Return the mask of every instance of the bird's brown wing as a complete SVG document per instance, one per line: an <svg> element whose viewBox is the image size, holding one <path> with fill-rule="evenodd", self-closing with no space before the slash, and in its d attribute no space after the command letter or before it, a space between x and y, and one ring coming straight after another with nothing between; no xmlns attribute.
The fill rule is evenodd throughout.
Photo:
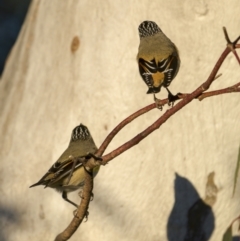
<svg viewBox="0 0 240 241"><path fill-rule="evenodd" d="M157 65L155 59L151 60L152 61L147 61L142 58L140 58L138 62L139 66L139 70L140 74L144 81L147 85L149 88L153 87L153 80L152 75L156 73L157 71Z"/></svg>
<svg viewBox="0 0 240 241"><path fill-rule="evenodd" d="M53 165L43 177L36 183L30 186L31 187L33 187L39 185L45 185L45 187L53 185L55 183L64 177L68 175L69 175L72 170L74 164L72 159L69 159L63 162L57 162L53 164ZM75 169L79 168L82 164L81 162L77 162L74 168Z"/></svg>
<svg viewBox="0 0 240 241"><path fill-rule="evenodd" d="M162 61L158 62L158 71L164 73L164 78L163 85L164 87L168 87L176 75L178 71L179 67L179 62L178 57L174 55L170 55L168 58Z"/></svg>

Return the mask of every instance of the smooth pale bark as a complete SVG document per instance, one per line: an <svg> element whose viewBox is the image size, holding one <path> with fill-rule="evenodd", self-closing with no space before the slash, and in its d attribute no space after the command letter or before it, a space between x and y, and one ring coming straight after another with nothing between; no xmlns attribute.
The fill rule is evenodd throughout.
<svg viewBox="0 0 240 241"><path fill-rule="evenodd" d="M205 80L226 45L221 26L226 26L233 41L240 33L239 10L239 1L235 0L218 2L214 1L123 1L79 1L47 0L33 2L19 37L8 59L0 84L0 156L1 164L0 169L1 185L0 214L1 240L53 240L55 236L67 226L72 217L73 207L62 200L61 196L53 190L39 187L29 190L29 186L40 179L67 146L70 138L71 130L80 123L87 125L98 147L106 136L121 120L140 108L152 102L152 95L146 95L147 88L139 75L136 58L139 41L137 27L145 19L157 22L164 32L178 46L182 62L179 74L170 86L171 92L190 92ZM220 240L225 230L231 222L240 212L239 197L240 199L239 182L235 194L232 198L233 180L240 137L240 94L230 94L206 99L202 102L194 101L175 115L158 130L143 141L101 169L95 180L94 201L90 203L89 220L80 227L71 240L139 240L182 240L186 237L188 210L200 197L212 207L206 222L207 228L201 228L213 236L207 240ZM112 150L125 142L152 123L163 113L156 109L132 123L119 134L107 150ZM230 86L240 80L240 70L234 56L230 54L220 71L223 75L212 85L214 89ZM166 91L162 90L158 97L166 97ZM71 197L79 202L78 196L75 192Z"/></svg>

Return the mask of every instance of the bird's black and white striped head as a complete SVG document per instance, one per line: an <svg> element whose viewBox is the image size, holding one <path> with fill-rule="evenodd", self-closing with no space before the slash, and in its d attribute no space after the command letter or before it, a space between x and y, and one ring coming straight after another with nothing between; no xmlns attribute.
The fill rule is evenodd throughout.
<svg viewBox="0 0 240 241"><path fill-rule="evenodd" d="M91 138L91 135L87 127L81 124L80 125L74 128L72 132L71 138L71 142L73 141L86 140Z"/></svg>
<svg viewBox="0 0 240 241"><path fill-rule="evenodd" d="M151 21L145 21L141 23L138 28L139 32L139 33L140 38L149 37L147 36L152 36L160 32L162 32L161 30L155 22Z"/></svg>

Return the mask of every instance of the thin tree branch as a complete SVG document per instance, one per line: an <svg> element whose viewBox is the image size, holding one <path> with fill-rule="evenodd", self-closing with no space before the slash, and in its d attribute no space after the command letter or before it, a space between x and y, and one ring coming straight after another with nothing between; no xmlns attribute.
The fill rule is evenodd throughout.
<svg viewBox="0 0 240 241"><path fill-rule="evenodd" d="M222 94L233 93L235 93L240 92L240 82L230 87L226 87L228 88L212 91L206 92L199 96L198 99L201 101L206 98Z"/></svg>
<svg viewBox="0 0 240 241"><path fill-rule="evenodd" d="M82 196L80 205L76 211L78 212L74 212L74 217L68 226L64 231L57 235L57 236L55 239L55 241L65 241L69 239L75 232L78 228L79 226L82 222L85 217L87 217L88 208L92 193L93 187L93 178L91 174L89 172L85 171L85 182L83 190L83 194Z"/></svg>
<svg viewBox="0 0 240 241"><path fill-rule="evenodd" d="M91 170L95 167L99 165L104 165L114 158L127 150L141 141L155 130L161 127L169 118L186 105L190 103L194 99L198 98L200 100L212 96L225 93L234 92L239 92L239 83L233 86L226 88L222 90L212 91L204 93L211 85L214 80L218 77L217 73L223 62L227 56L232 50L238 61L240 64L235 48L240 48L240 45L236 43L239 41L240 37L238 37L232 44L229 38L225 27L224 29L224 33L227 40L227 48L223 52L206 81L190 94L184 94L179 96L181 100L174 106L170 109L165 112L161 117L150 126L132 139L113 151L103 157L102 161L97 161L92 158L87 161L84 165L87 170ZM93 187L93 180L91 176L88 172L86 172L85 183L83 190L83 197L81 201L80 205L77 210L77 214L66 229L56 237L55 241L64 241L69 239L73 234L79 226L86 215L91 196L92 191ZM155 103L150 105L143 108L135 113L131 115L123 121L109 134L100 147L96 154L97 155L102 156L107 147L112 140L119 131L125 126L133 120L139 116L151 110L156 107ZM169 101L166 99L162 100L162 104L166 104Z"/></svg>
<svg viewBox="0 0 240 241"><path fill-rule="evenodd" d="M223 29L226 41L227 41L227 47L231 49L232 52L235 56L240 66L240 60L238 55L235 49L236 47L237 42L240 40L240 36L234 41L232 43L228 35L227 31L225 27L223 27Z"/></svg>
<svg viewBox="0 0 240 241"><path fill-rule="evenodd" d="M139 110L131 115L125 119L113 129L110 133L106 138L98 150L96 154L96 156L102 156L102 155L106 149L109 144L119 131L125 126L138 117L142 115L155 108L156 108L156 104L154 103L153 103ZM164 101L163 99L163 105L165 102L166 104L168 100L166 98Z"/></svg>

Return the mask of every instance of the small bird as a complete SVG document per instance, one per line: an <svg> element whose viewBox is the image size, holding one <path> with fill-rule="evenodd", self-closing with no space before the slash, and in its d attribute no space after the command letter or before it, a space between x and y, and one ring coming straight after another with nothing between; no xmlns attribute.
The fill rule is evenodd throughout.
<svg viewBox="0 0 240 241"><path fill-rule="evenodd" d="M68 147L59 158L42 178L36 183L30 186L30 188L36 186L41 185L45 185L45 188L48 187L54 188L58 191L62 193L62 198L76 207L79 206L67 198L67 193L83 188L84 184L85 173L85 169L82 162L77 161L77 158L84 159L89 159L90 157L94 157L98 160L102 159L93 155L98 150L91 135L87 127L82 124L78 125L80 126L75 127L72 131L70 142ZM95 177L99 170L100 166L96 166L93 170L92 176Z"/></svg>
<svg viewBox="0 0 240 241"><path fill-rule="evenodd" d="M138 29L140 38L140 43L137 58L139 69L140 74L144 81L147 85L149 89L147 92L147 95L153 93L156 105L158 100L154 94L160 92L162 86L166 88L168 92L168 96L169 102L173 102L178 99L177 95L175 96L171 93L167 87L169 86L171 82L177 74L180 66L180 60L177 48L173 42L164 34L156 23L152 21L145 21L140 24Z"/></svg>

